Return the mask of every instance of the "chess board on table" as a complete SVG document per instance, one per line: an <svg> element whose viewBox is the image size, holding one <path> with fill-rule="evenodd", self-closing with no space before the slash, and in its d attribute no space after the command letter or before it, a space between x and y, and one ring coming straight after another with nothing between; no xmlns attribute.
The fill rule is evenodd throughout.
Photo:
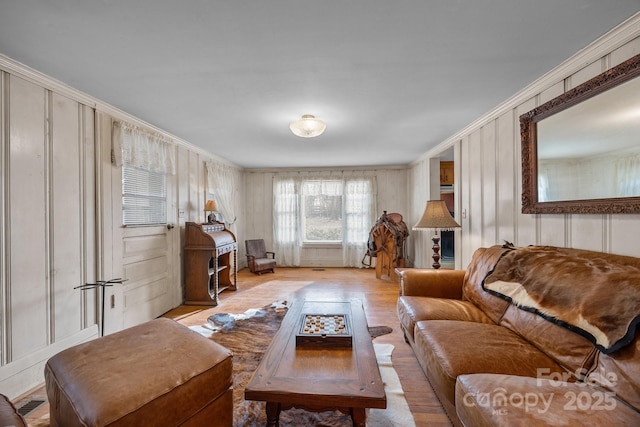
<svg viewBox="0 0 640 427"><path fill-rule="evenodd" d="M352 347L352 335L348 317L346 314L310 314L306 313L301 316L296 337L296 347L332 347L347 348Z"/></svg>

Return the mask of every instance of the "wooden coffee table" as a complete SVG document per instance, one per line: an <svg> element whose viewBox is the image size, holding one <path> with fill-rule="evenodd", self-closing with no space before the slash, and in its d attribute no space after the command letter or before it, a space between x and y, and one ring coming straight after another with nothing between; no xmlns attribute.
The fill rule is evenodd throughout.
<svg viewBox="0 0 640 427"><path fill-rule="evenodd" d="M293 303L245 390L245 400L266 401L267 426L278 426L280 411L294 407L316 412L338 410L351 416L354 426L365 426L367 408L386 408L386 397L367 323L362 301L356 299L348 301L320 301L298 300ZM296 347L296 336L303 314L347 314L351 322L352 347Z"/></svg>

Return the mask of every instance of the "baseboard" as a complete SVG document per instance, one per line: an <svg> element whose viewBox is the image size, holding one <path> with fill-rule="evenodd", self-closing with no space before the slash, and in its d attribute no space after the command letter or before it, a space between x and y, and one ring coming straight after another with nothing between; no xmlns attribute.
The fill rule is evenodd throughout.
<svg viewBox="0 0 640 427"><path fill-rule="evenodd" d="M48 359L59 352L72 346L97 338L99 335L97 324L62 340L30 354L22 358L0 367L0 390L10 399L14 399L35 388L44 383L44 367Z"/></svg>

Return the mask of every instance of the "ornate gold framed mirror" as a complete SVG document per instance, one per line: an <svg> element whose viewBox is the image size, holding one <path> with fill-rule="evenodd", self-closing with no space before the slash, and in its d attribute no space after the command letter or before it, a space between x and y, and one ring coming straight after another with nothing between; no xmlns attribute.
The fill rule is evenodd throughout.
<svg viewBox="0 0 640 427"><path fill-rule="evenodd" d="M542 105L520 116L522 163L522 213L640 213L640 77L640 55L637 55L588 81Z"/></svg>

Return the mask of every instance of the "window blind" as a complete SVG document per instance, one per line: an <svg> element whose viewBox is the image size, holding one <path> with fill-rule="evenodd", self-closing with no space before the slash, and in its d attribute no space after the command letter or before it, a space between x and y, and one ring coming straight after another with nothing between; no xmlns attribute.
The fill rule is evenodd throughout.
<svg viewBox="0 0 640 427"><path fill-rule="evenodd" d="M166 176L164 173L154 172L132 167L125 164L122 169L122 191L123 225L143 225L166 224L167 219L166 196L167 198L166 183Z"/></svg>

